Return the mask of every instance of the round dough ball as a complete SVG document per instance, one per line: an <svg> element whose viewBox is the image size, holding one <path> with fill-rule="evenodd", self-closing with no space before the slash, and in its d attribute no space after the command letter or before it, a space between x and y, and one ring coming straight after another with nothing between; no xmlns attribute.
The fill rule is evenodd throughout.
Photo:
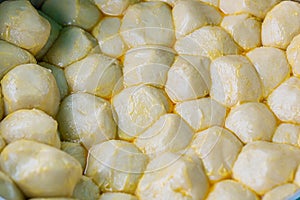
<svg viewBox="0 0 300 200"><path fill-rule="evenodd" d="M298 36L295 36L287 48L286 53L288 61L292 68L293 73L294 75L299 77L300 75L300 48L299 50L300 42L300 35L296 35Z"/></svg>
<svg viewBox="0 0 300 200"><path fill-rule="evenodd" d="M16 185L10 178L10 177L5 174L4 173L0 171L0 197L8 200L10 199L15 200L23 200L25 199L22 193L18 187Z"/></svg>
<svg viewBox="0 0 300 200"><path fill-rule="evenodd" d="M297 148L290 145L273 143L262 141L257 141L248 144L244 146L235 163L233 169L233 178L255 191L257 194L262 195L264 194L274 187L288 182L293 180L293 176L299 164L300 158L300 150Z"/></svg>
<svg viewBox="0 0 300 200"><path fill-rule="evenodd" d="M175 53L173 49L162 46L152 45L145 45L137 48L133 48L126 52L123 63L124 65L123 71L124 75L124 84L126 87L131 86L142 84L146 84L151 85L162 88L166 84L167 76L169 69L174 61Z"/></svg>
<svg viewBox="0 0 300 200"><path fill-rule="evenodd" d="M211 81L209 73L210 60L208 58L200 56L182 56L177 56L172 66L168 72L166 85L165 86L165 90L170 98L174 102L179 102L196 99L206 96L209 92Z"/></svg>
<svg viewBox="0 0 300 200"><path fill-rule="evenodd" d="M79 161L82 167L82 169L85 169L86 165L86 162L88 154L87 150L80 144L79 143L69 142L62 142L61 145L61 150L65 152L73 157L78 161Z"/></svg>
<svg viewBox="0 0 300 200"><path fill-rule="evenodd" d="M137 197L141 200L154 200L161 199L184 200L202 200L204 199L209 188L209 184L206 176L202 167L200 160L179 154L171 153L164 153L154 159L148 164L147 169L140 181L137 188L136 193Z"/></svg>
<svg viewBox="0 0 300 200"><path fill-rule="evenodd" d="M139 200L134 196L129 194L123 193L112 193L106 192L108 193L103 193L100 198L99 200L121 200L119 199L124 200Z"/></svg>
<svg viewBox="0 0 300 200"><path fill-rule="evenodd" d="M240 151L242 147L242 144L233 133L223 128L217 126L213 126L201 132L197 132L191 144L191 147L202 160L208 177L212 182L216 182L226 178L230 177L232 172L232 168Z"/></svg>
<svg viewBox="0 0 300 200"><path fill-rule="evenodd" d="M50 145L57 148L60 148L60 139L57 132L57 122L51 117L42 111L35 109L29 110L25 109L21 109L10 114L3 119L0 123L0 134L6 142L8 144L17 140L21 139L25 139L32 140Z"/></svg>
<svg viewBox="0 0 300 200"><path fill-rule="evenodd" d="M291 124L287 123L281 123L277 128L273 136L272 141L272 142L288 144L296 146L300 146L300 125Z"/></svg>
<svg viewBox="0 0 300 200"><path fill-rule="evenodd" d="M85 92L93 94L103 98L110 98L112 95L118 82L122 79L122 72L121 65L118 60L101 54L91 54L79 61L72 64L65 68L65 73L66 79L70 88L72 92Z"/></svg>
<svg viewBox="0 0 300 200"><path fill-rule="evenodd" d="M97 184L102 192L121 192L134 193L137 185L143 173L146 168L148 161L148 157L141 152L134 144L127 142L119 140L110 140L93 146L89 151L88 164L85 172L86 176L91 177Z"/></svg>
<svg viewBox="0 0 300 200"><path fill-rule="evenodd" d="M171 111L171 104L163 90L161 90L150 86L144 85L139 86L129 87L123 90L118 94L113 97L112 101L112 105L114 109L115 113L115 121L117 122L119 129L119 138L127 140L131 140L140 134L147 128L152 124L162 115L166 113Z"/></svg>
<svg viewBox="0 0 300 200"><path fill-rule="evenodd" d="M126 52L127 48L127 47L120 34L121 19L118 17L106 17L101 20L93 30L92 33L93 35L98 41L99 46L102 52L103 53L109 56L111 56L117 58L121 56Z"/></svg>
<svg viewBox="0 0 300 200"><path fill-rule="evenodd" d="M267 100L267 102L269 106L274 113L281 121L286 122L296 123L300 123L300 103L299 105L300 97L300 89L299 85L300 83L300 79L295 77L290 78L284 82L271 93Z"/></svg>
<svg viewBox="0 0 300 200"><path fill-rule="evenodd" d="M45 0L43 3L41 10L59 23L65 26L70 25L78 26L88 30L92 28L102 17L101 13L94 4L93 1L81 0Z"/></svg>
<svg viewBox="0 0 300 200"><path fill-rule="evenodd" d="M165 114L158 119L154 124L147 129L134 140L134 144L144 153L148 155L148 156L152 158L164 152L178 152L187 148L191 141L194 134L193 130L189 126L179 115L175 114Z"/></svg>
<svg viewBox="0 0 300 200"><path fill-rule="evenodd" d="M254 66L261 80L263 92L263 97L267 97L273 90L289 76L290 72L290 67L287 60L286 55L284 51L273 47L259 47L249 51L246 55L251 62Z"/></svg>
<svg viewBox="0 0 300 200"><path fill-rule="evenodd" d="M208 195L206 199L207 200L242 200L240 199L247 200L259 200L259 198L256 194L246 187L240 183L232 180L225 180L217 183L213 186L213 188Z"/></svg>
<svg viewBox="0 0 300 200"><path fill-rule="evenodd" d="M246 13L248 13L263 19L270 9L271 9L282 0L262 0L264 1L258 0L219 0L219 8L226 14Z"/></svg>
<svg viewBox="0 0 300 200"><path fill-rule="evenodd" d="M57 113L60 101L60 97L59 90L57 86L56 81L54 77L50 71L36 64L24 64L16 67L10 71L5 75L1 81L2 92L4 97L4 103L5 113L8 114L20 109L27 109L36 108L42 110L53 117Z"/></svg>
<svg viewBox="0 0 300 200"><path fill-rule="evenodd" d="M245 50L249 50L256 47L261 46L261 23L259 20L252 16L248 14L240 14L236 15L229 15L225 16L221 24L221 28L222 27L231 34L233 38L237 43L240 46Z"/></svg>
<svg viewBox="0 0 300 200"><path fill-rule="evenodd" d="M172 47L175 40L175 36L171 10L169 6L162 2L140 2L142 3L135 4L129 7L126 11L121 24L120 33L126 43L130 47L135 47L148 44L149 45L160 45L165 46Z"/></svg>
<svg viewBox="0 0 300 200"><path fill-rule="evenodd" d="M293 194L299 190L299 187L294 184L288 183L276 187L269 191L263 196L262 200L278 200L289 199L287 198L293 195Z"/></svg>
<svg viewBox="0 0 300 200"><path fill-rule="evenodd" d="M198 55L208 57L212 60L224 55L238 54L241 53L241 48L236 44L231 36L222 28L218 26L205 26L200 28L189 34L177 40L174 47L178 54L189 55Z"/></svg>
<svg viewBox="0 0 300 200"><path fill-rule="evenodd" d="M226 107L225 107L209 97L207 98L203 98L195 100L187 101L176 104L175 109L174 107L175 112L179 114L194 130L194 131L198 131L203 130L212 126L223 126L225 121L226 113Z"/></svg>
<svg viewBox="0 0 300 200"><path fill-rule="evenodd" d="M130 5L136 3L140 1L141 0L95 0L93 1L96 5L104 14L114 16L119 16L123 14Z"/></svg>
<svg viewBox="0 0 300 200"><path fill-rule="evenodd" d="M0 79L2 79L5 74L12 69L17 66L23 64L32 63L36 63L34 56L27 51L14 45L2 40L0 40L0 53L1 57L0 62Z"/></svg>
<svg viewBox="0 0 300 200"><path fill-rule="evenodd" d="M74 93L65 98L61 104L60 109L57 115L57 119L59 126L59 130L61 134L61 139L67 141L76 141L80 142L88 149L93 145L103 142L107 140L115 138L116 132L116 125L112 115L111 104L107 101L99 97L90 94L84 93Z"/></svg>
<svg viewBox="0 0 300 200"><path fill-rule="evenodd" d="M285 50L294 37L300 33L300 5L298 2L288 1L283 1L277 5L269 12L267 14L262 24L262 44L265 46L270 46L280 48Z"/></svg>
<svg viewBox="0 0 300 200"><path fill-rule="evenodd" d="M199 28L206 25L217 25L221 22L222 18L220 11L216 8L200 1L178 1L175 5L172 10L173 18L175 29L176 37L179 38L186 35Z"/></svg>
<svg viewBox="0 0 300 200"><path fill-rule="evenodd" d="M1 153L0 158L0 165L2 170L10 176L27 197L40 197L67 196L65 197L71 196L74 188L81 176L82 170L80 163L75 159L66 153L48 145L47 145L33 141L20 139L6 146Z"/></svg>
<svg viewBox="0 0 300 200"><path fill-rule="evenodd" d="M74 26L67 26L61 31L59 36L46 54L43 58L43 61L63 68L73 63L86 57L89 53L93 53L98 46L97 40L89 33L78 27Z"/></svg>
<svg viewBox="0 0 300 200"><path fill-rule="evenodd" d="M273 135L277 124L275 116L273 114L265 104L261 103L249 102L251 103L246 103L238 105L231 110L226 119L225 124L226 128L227 128L237 135L242 142L247 143L259 140L271 141Z"/></svg>
<svg viewBox="0 0 300 200"><path fill-rule="evenodd" d="M100 191L98 187L89 177L83 176L82 176L80 180L75 187L72 196L77 199L81 200L98 200L100 197Z"/></svg>
<svg viewBox="0 0 300 200"><path fill-rule="evenodd" d="M29 1L19 0L12 1L5 1L0 4L0 38L18 46L29 51L34 55L40 51L46 43L49 37L51 27L48 21L44 18L40 16L35 8L31 4Z"/></svg>
<svg viewBox="0 0 300 200"><path fill-rule="evenodd" d="M249 101L260 101L262 94L262 89L260 80L258 75L254 67L251 63L246 57L239 55L230 55L221 57L213 61L210 67L210 72L211 76L212 84L210 92L211 97L220 103L228 107L232 107L238 103Z"/></svg>

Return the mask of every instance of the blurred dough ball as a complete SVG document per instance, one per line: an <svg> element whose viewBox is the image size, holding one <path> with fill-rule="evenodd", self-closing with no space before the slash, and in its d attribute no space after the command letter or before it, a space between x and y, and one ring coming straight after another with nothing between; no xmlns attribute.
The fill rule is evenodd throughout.
<svg viewBox="0 0 300 200"><path fill-rule="evenodd" d="M216 8L200 1L196 1L193 0L189 1L178 1L175 5L172 10L173 18L175 29L176 37L179 38L186 35L199 28L206 25L217 25L221 22L222 18L220 11Z"/></svg>
<svg viewBox="0 0 300 200"><path fill-rule="evenodd" d="M65 152L75 158L81 165L83 170L86 166L88 152L87 151L81 144L73 142L61 142L61 150Z"/></svg>
<svg viewBox="0 0 300 200"><path fill-rule="evenodd" d="M110 98L115 90L118 83L122 81L122 70L120 62L114 58L109 57L102 54L91 54L83 59L70 65L65 68L65 73L66 79L70 88L72 92L85 92L93 94L103 98Z"/></svg>
<svg viewBox="0 0 300 200"><path fill-rule="evenodd" d="M34 55L40 51L46 43L49 37L51 27L49 23L45 18L41 17L35 8L31 4L29 1L19 0L12 1L5 1L0 4L0 38L18 46L29 51Z"/></svg>
<svg viewBox="0 0 300 200"><path fill-rule="evenodd" d="M208 195L206 200L242 200L240 199L247 200L259 200L259 197L252 191L239 182L232 180L225 180L219 182L214 185L212 189Z"/></svg>
<svg viewBox="0 0 300 200"><path fill-rule="evenodd" d="M146 154L151 158L152 158L165 152L173 152L175 153L183 150L187 148L193 138L194 132L189 126L179 115L175 114L165 114L158 119L154 124L147 129L134 140L134 144Z"/></svg>
<svg viewBox="0 0 300 200"><path fill-rule="evenodd" d="M269 191L263 196L262 200L281 200L286 199L296 193L299 189L299 187L294 184L288 183L276 187Z"/></svg>
<svg viewBox="0 0 300 200"><path fill-rule="evenodd" d="M102 52L103 53L109 56L111 56L117 58L121 56L126 52L127 48L127 47L123 39L120 34L121 19L117 17L106 17L101 20L93 30L92 33L93 35L98 41L99 46Z"/></svg>
<svg viewBox="0 0 300 200"><path fill-rule="evenodd" d="M289 182L293 180L293 176L299 164L300 158L300 150L297 148L290 145L273 143L262 141L257 141L248 144L244 146L235 163L233 169L233 178L255 191L257 194L262 195L264 194L276 186Z"/></svg>
<svg viewBox="0 0 300 200"><path fill-rule="evenodd" d="M219 6L222 11L226 14L227 14L248 13L263 19L269 10L271 9L282 0L262 0L264 1L258 0L219 0Z"/></svg>
<svg viewBox="0 0 300 200"><path fill-rule="evenodd" d="M211 81L209 71L210 61L208 58L200 56L193 56L181 55L176 57L174 62L172 66L168 72L167 81L165 86L165 90L170 98L174 102L179 102L196 99L206 96L209 92Z"/></svg>
<svg viewBox="0 0 300 200"><path fill-rule="evenodd" d="M294 37L300 33L300 5L298 2L288 1L283 1L277 5L269 12L267 14L262 24L262 44L265 46L270 46L280 48L285 50Z"/></svg>
<svg viewBox="0 0 300 200"><path fill-rule="evenodd" d="M262 103L258 103L252 102L250 103L245 103L232 108L226 119L225 124L226 128L227 128L237 135L241 141L245 143L249 143L258 140L272 141L271 140L277 125L276 118L267 106Z"/></svg>
<svg viewBox="0 0 300 200"><path fill-rule="evenodd" d="M57 119L59 126L59 130L61 135L61 139L65 141L75 141L80 142L88 149L93 145L115 138L116 132L116 125L113 118L112 114L111 105L108 101L90 94L84 93L75 93L70 95L63 100L61 104L60 109L57 115Z"/></svg>
<svg viewBox="0 0 300 200"><path fill-rule="evenodd" d="M248 14L240 14L236 15L229 15L225 16L221 24L221 28L222 27L231 34L233 38L239 46L240 46L245 50L249 50L256 47L261 46L261 23L259 20L252 16Z"/></svg>
<svg viewBox="0 0 300 200"><path fill-rule="evenodd" d="M140 47L129 49L131 50L127 51L124 57L124 63L123 61L124 66L123 70L124 74L124 83L125 87L143 84L154 85L152 86L163 88L167 80L167 76L169 69L174 61L175 53L173 49L162 46L154 45L146 45Z"/></svg>
<svg viewBox="0 0 300 200"><path fill-rule="evenodd" d="M223 126L225 121L226 113L226 107L225 107L209 97L207 98L201 98L196 100L186 101L179 103L176 104L175 108L175 112L179 114L193 129L194 131L198 131L203 130L212 126Z"/></svg>
<svg viewBox="0 0 300 200"><path fill-rule="evenodd" d="M127 140L131 140L140 134L147 128L152 124L162 115L166 113L171 111L171 103L162 89L158 89L150 86L144 85L139 86L129 87L123 90L118 94L114 96L112 100L112 104L115 114L115 121L117 122L119 130L119 138Z"/></svg>
<svg viewBox="0 0 300 200"><path fill-rule="evenodd" d="M230 178L232 172L232 168L243 145L233 133L223 128L217 126L213 126L201 132L196 133L192 142L191 147L202 160L204 165L205 170L208 177L212 182L216 182L226 178Z"/></svg>
<svg viewBox="0 0 300 200"><path fill-rule="evenodd" d="M6 146L4 150L1 152L0 161L1 169L10 176L13 180L27 197L49 197L58 196L67 197L71 196L74 188L81 176L82 170L80 163L75 159L64 152L48 145L28 140L20 139Z"/></svg>
<svg viewBox="0 0 300 200"><path fill-rule="evenodd" d="M1 171L0 172L0 197L8 200L23 200L25 199L22 193L22 192L11 179L11 178Z"/></svg>
<svg viewBox="0 0 300 200"><path fill-rule="evenodd" d="M246 55L250 61L251 61L259 75L261 80L263 92L263 97L267 98L269 94L281 83L288 77L289 77L290 71L290 67L286 57L286 55L284 51L273 47L260 47L252 50L247 53Z"/></svg>
<svg viewBox="0 0 300 200"><path fill-rule="evenodd" d="M134 193L137 185L143 173L146 168L148 161L148 157L144 154L133 144L125 141L117 140L110 140L93 146L89 151L88 164L85 172L86 176L91 177L97 184L102 192L123 192L135 194Z"/></svg>
<svg viewBox="0 0 300 200"><path fill-rule="evenodd" d="M57 128L57 122L51 117L42 111L37 109L28 110L26 109L22 109L14 112L6 116L0 123L0 134L8 144L17 140L21 139L25 139L32 140L50 145L59 149L60 147L60 139L58 135Z"/></svg>
<svg viewBox="0 0 300 200"><path fill-rule="evenodd" d="M104 14L114 16L119 16L123 14L129 6L140 1L141 0L93 0L95 4Z"/></svg>
<svg viewBox="0 0 300 200"><path fill-rule="evenodd" d="M232 107L238 103L249 101L259 101L262 95L262 88L259 77L254 67L250 61L246 57L239 55L231 55L227 56L224 56L214 60L211 65L210 70L212 83L211 92L210 90L211 97L220 103L228 107Z"/></svg>
<svg viewBox="0 0 300 200"><path fill-rule="evenodd" d="M92 28L102 17L101 13L97 8L92 1L88 0L62 0L64 1L58 0L45 0L43 3L41 10L52 18L56 21L62 25L66 26L69 25L73 25L81 27L84 29L88 30Z"/></svg>
<svg viewBox="0 0 300 200"><path fill-rule="evenodd" d="M99 200L139 200L134 196L129 194L123 193L113 193L105 192L107 193L103 193L100 198Z"/></svg>
<svg viewBox="0 0 300 200"><path fill-rule="evenodd" d="M89 53L93 53L93 52L98 46L97 40L89 33L82 29L78 27L72 26L67 26L61 31L59 36L46 54L43 58L43 61L63 68L73 63L86 57Z"/></svg>
<svg viewBox="0 0 300 200"><path fill-rule="evenodd" d="M209 188L209 184L206 176L202 167L201 161L195 158L179 154L171 153L165 153L153 159L148 165L147 168L138 185L136 192L137 197L141 200L155 200L159 199L186 200L204 200Z"/></svg>
<svg viewBox="0 0 300 200"><path fill-rule="evenodd" d="M120 30L120 34L129 47L135 47L148 44L149 45L159 45L171 47L175 41L174 25L173 24L171 8L166 4L162 2L142 2L133 5L128 8L123 18Z"/></svg>
<svg viewBox="0 0 300 200"><path fill-rule="evenodd" d="M293 73L294 75L299 77L300 75L300 48L299 50L300 42L300 35L296 35L298 36L295 36L287 48L286 53L288 61L292 68Z"/></svg>
<svg viewBox="0 0 300 200"><path fill-rule="evenodd" d="M292 77L285 81L271 93L267 100L268 104L271 109L280 120L284 122L300 123L300 103L299 105L300 97L300 89L299 87L300 83L300 79L295 77Z"/></svg>
<svg viewBox="0 0 300 200"><path fill-rule="evenodd" d="M4 97L4 103L5 113L8 114L20 109L27 109L36 108L42 110L53 117L55 116L58 110L60 99L59 89L58 88L54 77L50 71L36 64L24 64L16 67L10 71L5 75L1 81L2 92Z"/></svg>
<svg viewBox="0 0 300 200"><path fill-rule="evenodd" d="M281 123L277 128L273 136L272 142L288 144L300 147L300 125L285 123Z"/></svg>
<svg viewBox="0 0 300 200"><path fill-rule="evenodd" d="M236 44L231 36L222 28L218 26L204 26L181 38L176 41L174 48L179 54L188 55L198 55L208 57L212 60L224 55L238 54L241 53L241 48Z"/></svg>

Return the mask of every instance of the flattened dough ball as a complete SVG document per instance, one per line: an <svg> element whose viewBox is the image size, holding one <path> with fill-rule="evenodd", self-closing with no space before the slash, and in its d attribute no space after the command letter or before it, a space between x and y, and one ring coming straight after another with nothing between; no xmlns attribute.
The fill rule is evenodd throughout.
<svg viewBox="0 0 300 200"><path fill-rule="evenodd" d="M117 140L110 140L93 146L89 151L88 164L85 172L86 176L91 177L97 184L102 192L119 192L134 193L138 183L148 163L148 157L144 154L133 144L125 141Z"/></svg>
<svg viewBox="0 0 300 200"><path fill-rule="evenodd" d="M60 99L59 89L58 88L54 77L50 71L36 64L24 64L16 67L10 71L5 75L1 81L2 93L3 92L5 113L8 114L20 109L27 109L36 108L42 110L53 117L55 116L58 110Z"/></svg>

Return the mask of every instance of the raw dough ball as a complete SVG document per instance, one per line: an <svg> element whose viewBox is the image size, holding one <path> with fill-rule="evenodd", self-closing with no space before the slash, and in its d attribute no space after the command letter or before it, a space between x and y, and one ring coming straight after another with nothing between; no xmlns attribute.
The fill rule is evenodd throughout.
<svg viewBox="0 0 300 200"><path fill-rule="evenodd" d="M269 105L271 109L280 120L284 122L300 123L300 103L299 105L300 97L300 79L295 77L290 78L284 82L271 93L267 100L268 100L268 105Z"/></svg>
<svg viewBox="0 0 300 200"><path fill-rule="evenodd" d="M287 60L286 55L284 51L273 47L260 47L252 50L247 53L246 55L248 58L252 63L256 69L261 80L263 92L263 97L267 98L269 94L281 83L288 77L289 77L290 71L290 67Z"/></svg>
<svg viewBox="0 0 300 200"><path fill-rule="evenodd" d="M250 103L246 103L238 105L231 110L226 119L225 124L226 128L227 128L237 135L242 142L247 143L259 140L271 141L273 135L277 125L275 116L273 114L265 104L252 102Z"/></svg>
<svg viewBox="0 0 300 200"><path fill-rule="evenodd" d="M247 200L259 200L258 196L253 192L249 189L240 183L232 180L226 180L219 182L214 185L213 188L208 195L207 199L205 200L242 200L240 199Z"/></svg>
<svg viewBox="0 0 300 200"><path fill-rule="evenodd" d="M239 55L231 55L227 56L224 56L217 59L212 62L210 69L212 83L211 92L210 90L211 97L220 103L228 107L232 107L238 103L249 101L259 101L262 95L262 89L259 77L254 67L250 61L246 57Z"/></svg>
<svg viewBox="0 0 300 200"><path fill-rule="evenodd" d="M130 49L131 50L127 51L124 57L124 63L123 61L124 66L123 70L124 74L124 84L126 87L135 85L144 84L152 85L158 87L164 87L166 82L169 69L174 61L175 53L173 49L162 46L152 45L147 45L139 47Z"/></svg>
<svg viewBox="0 0 300 200"><path fill-rule="evenodd" d="M210 60L206 57L194 56L187 56L177 56L172 66L168 72L167 81L165 87L165 89L168 95L173 102L179 102L196 99L202 97L206 96L209 92L211 81L209 73Z"/></svg>
<svg viewBox="0 0 300 200"><path fill-rule="evenodd" d="M142 133L145 129L155 122L160 116L170 111L171 109L171 104L163 90L161 90L150 86L142 85L127 88L123 90L118 94L113 97L112 101L112 105L114 109L115 113L115 121L117 122L119 129L119 137L122 139L131 140L135 137Z"/></svg>
<svg viewBox="0 0 300 200"><path fill-rule="evenodd" d="M194 130L194 131L198 131L203 130L212 126L217 126L215 125L223 126L225 121L226 113L226 107L225 107L209 97L207 98L203 98L195 100L187 101L176 104L175 108L175 112L179 114Z"/></svg>
<svg viewBox="0 0 300 200"><path fill-rule="evenodd" d="M0 171L0 197L8 200L10 199L13 200L23 200L25 199L21 191L20 190L10 178L10 177L5 174L4 173Z"/></svg>
<svg viewBox="0 0 300 200"><path fill-rule="evenodd" d="M65 152L75 158L81 165L83 170L86 166L86 162L88 153L87 151L81 144L73 142L62 142L61 145L61 150Z"/></svg>
<svg viewBox="0 0 300 200"><path fill-rule="evenodd" d="M300 188L295 185L295 184L288 183L276 187L269 191L263 196L262 200L281 200L286 199L294 194Z"/></svg>
<svg viewBox="0 0 300 200"><path fill-rule="evenodd" d="M223 55L238 54L241 52L241 48L236 44L231 36L222 28L218 26L205 26L177 40L174 47L176 51L180 54L191 55L198 55L208 57L211 59L214 59Z"/></svg>
<svg viewBox="0 0 300 200"><path fill-rule="evenodd" d="M56 81L54 77L50 71L36 64L24 64L16 67L10 71L5 75L1 81L2 93L3 92L5 113L8 114L20 109L27 109L36 108L42 110L53 117L55 116L58 110L60 101L60 97L59 90L57 86Z"/></svg>
<svg viewBox="0 0 300 200"><path fill-rule="evenodd" d="M28 140L21 139L10 144L5 147L0 156L0 165L2 170L10 176L27 197L40 197L67 196L65 197L71 196L74 188L81 176L82 170L80 163L75 159L66 153L48 145Z"/></svg>
<svg viewBox="0 0 300 200"><path fill-rule="evenodd" d="M117 17L104 17L93 30L92 33L93 35L98 41L99 46L102 52L107 55L110 56L117 58L121 56L126 52L127 48L127 47L120 34L121 19Z"/></svg>
<svg viewBox="0 0 300 200"><path fill-rule="evenodd" d="M103 193L100 198L99 200L139 200L134 196L129 194L123 193L112 193L106 192L108 193Z"/></svg>
<svg viewBox="0 0 300 200"><path fill-rule="evenodd" d="M298 36L295 36L287 48L286 52L287 58L289 62L290 66L291 64L292 70L294 75L299 77L300 75L300 47L300 35L296 35Z"/></svg>
<svg viewBox="0 0 300 200"><path fill-rule="evenodd" d="M300 150L297 148L289 145L283 144L279 144L262 141L257 141L248 144L244 146L235 163L233 169L233 177L240 182L254 190L257 194L262 195L268 191L276 186L286 183L293 180L293 175L297 168L299 164L300 158Z"/></svg>
<svg viewBox="0 0 300 200"><path fill-rule="evenodd" d="M3 138L8 144L17 140L21 139L25 139L32 140L50 145L60 149L60 139L57 132L57 122L51 117L42 111L37 109L27 110L23 109L14 112L10 114L3 119L0 124L0 134Z"/></svg>
<svg viewBox="0 0 300 200"><path fill-rule="evenodd" d="M114 16L119 16L123 14L130 5L136 3L140 1L141 0L93 0L93 1L96 5L104 14Z"/></svg>
<svg viewBox="0 0 300 200"><path fill-rule="evenodd" d="M298 2L288 1L283 1L277 5L269 12L267 14L262 24L262 44L265 46L270 46L280 48L285 50L294 37L300 33L300 5Z"/></svg>
<svg viewBox="0 0 300 200"><path fill-rule="evenodd" d="M272 142L283 143L288 144L296 146L300 146L300 125L291 124L287 123L281 123L277 128L273 136Z"/></svg>
<svg viewBox="0 0 300 200"><path fill-rule="evenodd" d="M0 4L0 38L18 46L29 51L34 55L40 51L46 43L49 37L51 27L49 23L45 18L41 17L29 1L19 0L12 1L5 1Z"/></svg>
<svg viewBox="0 0 300 200"><path fill-rule="evenodd" d="M114 138L116 134L116 125L113 118L112 114L111 105L108 101L90 94L84 93L74 93L64 99L61 104L60 109L57 115L57 120L59 124L59 130L61 134L61 139L68 141L75 141L82 142L84 146L88 149L93 145L103 142L110 139Z"/></svg>
<svg viewBox="0 0 300 200"><path fill-rule="evenodd" d="M134 193L137 185L143 173L146 168L148 161L148 157L141 152L134 144L127 142L119 140L110 140L93 146L89 151L88 164L85 172L86 176L91 177L99 186L101 191L104 192L110 191L111 192L121 192Z"/></svg>
<svg viewBox="0 0 300 200"><path fill-rule="evenodd" d="M203 200L206 195L208 191L209 185L208 181L201 164L200 160L194 159L190 157L179 154L170 153L166 153L157 157L148 164L147 169L140 181L137 188L136 193L137 197L141 200L154 200L161 199L184 200Z"/></svg>
<svg viewBox="0 0 300 200"><path fill-rule="evenodd" d="M174 43L175 37L172 15L170 7L166 4L162 2L140 2L142 3L135 4L131 6L127 9L122 21L120 32L121 35L129 47L135 47L148 44L149 45L158 45L167 46L171 47Z"/></svg>
<svg viewBox="0 0 300 200"><path fill-rule="evenodd" d="M100 197L100 191L98 187L89 177L83 176L82 176L80 180L76 185L73 192L73 197L80 200L98 200Z"/></svg>
<svg viewBox="0 0 300 200"><path fill-rule="evenodd" d="M110 98L116 88L117 83L121 80L122 76L122 72L121 65L118 60L101 54L91 54L79 61L72 64L65 68L65 73L66 79L70 88L74 92L85 92L93 94L99 96L103 98Z"/></svg>
<svg viewBox="0 0 300 200"><path fill-rule="evenodd" d="M163 153L164 152L178 152L185 149L190 143L194 134L193 130L189 126L179 115L175 114L166 114L161 116L157 121L144 132L137 137L134 142L135 145L142 150L142 152L146 154L150 157L154 157Z"/></svg>
<svg viewBox="0 0 300 200"><path fill-rule="evenodd" d="M256 47L261 46L261 22L254 17L248 14L240 14L236 15L231 15L225 16L221 24L222 27L231 34L234 40L245 50L249 50Z"/></svg>
<svg viewBox="0 0 300 200"><path fill-rule="evenodd" d="M240 151L242 147L242 144L233 133L223 128L217 126L213 126L201 132L197 132L191 144L191 147L202 160L206 171L207 175L212 182L216 182L223 179L230 177L232 172L232 168Z"/></svg>
<svg viewBox="0 0 300 200"><path fill-rule="evenodd" d="M199 28L206 25L217 25L221 22L222 18L221 14L218 10L218 9L205 3L198 1L190 0L192 1L178 1L175 5L172 10L174 25L175 25L176 37L179 38L186 35Z"/></svg>

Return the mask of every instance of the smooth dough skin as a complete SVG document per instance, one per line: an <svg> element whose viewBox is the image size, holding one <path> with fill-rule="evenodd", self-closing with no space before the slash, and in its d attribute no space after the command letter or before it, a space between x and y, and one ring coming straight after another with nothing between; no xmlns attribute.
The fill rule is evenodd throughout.
<svg viewBox="0 0 300 200"><path fill-rule="evenodd" d="M10 71L5 75L1 81L2 93L3 92L5 113L6 115L20 109L27 109L36 108L41 110L54 117L57 113L60 101L60 96L58 87L56 81L54 77L50 71L36 64L24 64L16 67Z"/></svg>
<svg viewBox="0 0 300 200"><path fill-rule="evenodd" d="M5 147L0 156L0 165L2 170L9 175L27 197L53 197L58 196L67 197L71 196L74 188L80 178L82 173L82 169L80 164L77 160L66 153L48 145L28 140L21 139L10 144Z"/></svg>

